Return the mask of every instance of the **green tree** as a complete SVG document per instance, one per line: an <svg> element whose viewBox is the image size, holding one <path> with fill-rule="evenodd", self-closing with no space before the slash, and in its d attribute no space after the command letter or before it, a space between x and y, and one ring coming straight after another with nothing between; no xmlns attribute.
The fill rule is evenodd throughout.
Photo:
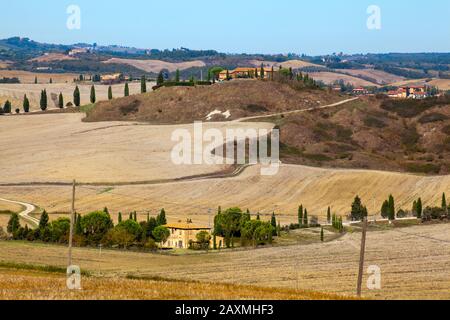
<svg viewBox="0 0 450 320"><path fill-rule="evenodd" d="M163 84L164 82L164 76L162 71L160 71L157 78L157 85L159 86Z"/></svg>
<svg viewBox="0 0 450 320"><path fill-rule="evenodd" d="M8 222L7 227L7 232L11 234L14 234L21 226L20 227L19 215L16 213L12 213Z"/></svg>
<svg viewBox="0 0 450 320"><path fill-rule="evenodd" d="M298 223L300 227L302 226L303 222L303 205L300 205L298 209Z"/></svg>
<svg viewBox="0 0 450 320"><path fill-rule="evenodd" d="M110 85L108 88L108 100L112 100L113 98L112 88Z"/></svg>
<svg viewBox="0 0 450 320"><path fill-rule="evenodd" d="M39 223L39 229L46 229L44 228L48 227L49 220L49 216L45 209L41 215Z"/></svg>
<svg viewBox="0 0 450 320"><path fill-rule="evenodd" d="M155 228L152 233L153 237L154 238L156 242L160 243L161 247L166 242L170 235L170 230L163 226L159 226Z"/></svg>
<svg viewBox="0 0 450 320"><path fill-rule="evenodd" d="M156 221L158 226L162 226L167 224L166 213L164 208L163 208L158 216L157 215Z"/></svg>
<svg viewBox="0 0 450 320"><path fill-rule="evenodd" d="M143 230L140 224L134 220L125 220L127 221L123 221L116 226L115 228L120 229L122 229L121 228L125 230L129 233L133 235L135 240L139 240L142 235L143 231Z"/></svg>
<svg viewBox="0 0 450 320"><path fill-rule="evenodd" d="M180 71L178 68L176 71L175 82L179 83L180 81Z"/></svg>
<svg viewBox="0 0 450 320"><path fill-rule="evenodd" d="M64 108L64 98L62 94L63 93L60 93L58 99L58 104L59 108L62 108L60 109Z"/></svg>
<svg viewBox="0 0 450 320"><path fill-rule="evenodd" d="M447 207L446 196L444 192L442 195L442 199L441 206L444 211L447 212Z"/></svg>
<svg viewBox="0 0 450 320"><path fill-rule="evenodd" d="M303 226L307 228L308 228L309 224L308 215L307 209L305 207L303 221Z"/></svg>
<svg viewBox="0 0 450 320"><path fill-rule="evenodd" d="M331 223L331 209L332 208L328 207L327 212L327 222L330 223Z"/></svg>
<svg viewBox="0 0 450 320"><path fill-rule="evenodd" d="M95 87L96 86L92 85L90 93L90 101L93 105L96 101L96 94Z"/></svg>
<svg viewBox="0 0 450 320"><path fill-rule="evenodd" d="M124 92L124 96L127 97L130 95L128 81L126 84L125 82Z"/></svg>
<svg viewBox="0 0 450 320"><path fill-rule="evenodd" d="M58 218L58 219L52 222L50 228L51 232L50 241L60 243L67 243L70 231L70 219L68 218Z"/></svg>
<svg viewBox="0 0 450 320"><path fill-rule="evenodd" d="M88 244L98 245L102 239L106 234L109 230L113 228L113 223L109 215L102 211L96 211L83 216L81 220L81 224L84 235Z"/></svg>
<svg viewBox="0 0 450 320"><path fill-rule="evenodd" d="M80 91L77 85L74 91L73 96L74 103L76 107L79 107L81 103L80 98Z"/></svg>
<svg viewBox="0 0 450 320"><path fill-rule="evenodd" d="M147 82L146 77L144 74L141 78L141 94L146 93L147 91Z"/></svg>
<svg viewBox="0 0 450 320"><path fill-rule="evenodd" d="M389 197L388 203L389 207L388 216L389 220L395 220L395 212L396 214L395 207L395 201L393 196L391 194Z"/></svg>
<svg viewBox="0 0 450 320"><path fill-rule="evenodd" d="M277 234L277 223L275 213L273 213L271 219L271 225L273 228L273 236L276 236Z"/></svg>
<svg viewBox="0 0 450 320"><path fill-rule="evenodd" d="M3 108L3 112L9 114L7 113L11 113L11 103L8 99L5 103Z"/></svg>
<svg viewBox="0 0 450 320"><path fill-rule="evenodd" d="M352 221L362 221L367 215L367 211L366 207L364 207L360 198L358 197L360 196L356 196L353 203L352 202L351 211L351 217Z"/></svg>
<svg viewBox="0 0 450 320"><path fill-rule="evenodd" d="M419 198L417 202L417 216L419 219L422 218L423 209L422 202L421 198Z"/></svg>
<svg viewBox="0 0 450 320"><path fill-rule="evenodd" d="M24 95L23 104L23 109L25 113L28 113L30 108L30 104L29 99L28 99L26 94Z"/></svg>
<svg viewBox="0 0 450 320"><path fill-rule="evenodd" d="M214 234L222 236L225 238L225 243L228 248L230 247L232 239L240 234L241 222L243 213L240 208L231 208L226 210L226 211L222 213L217 215L214 220Z"/></svg>
<svg viewBox="0 0 450 320"><path fill-rule="evenodd" d="M42 111L45 111L47 108L48 101L47 97L47 93L45 89L41 91L40 102L40 107Z"/></svg>
<svg viewBox="0 0 450 320"><path fill-rule="evenodd" d="M386 200L385 200L382 205L381 212L381 216L385 219L389 217L389 202Z"/></svg>

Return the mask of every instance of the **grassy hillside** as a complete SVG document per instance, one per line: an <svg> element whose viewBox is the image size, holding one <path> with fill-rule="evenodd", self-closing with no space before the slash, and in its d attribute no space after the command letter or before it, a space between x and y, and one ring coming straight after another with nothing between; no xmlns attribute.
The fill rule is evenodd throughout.
<svg viewBox="0 0 450 320"><path fill-rule="evenodd" d="M449 174L450 167L450 99L419 101L403 101L381 100L374 98L364 98L347 104L335 109L330 109L288 116L283 118L271 119L281 127L282 159L285 163L332 167L374 169L402 171L417 173L436 174Z"/></svg>
<svg viewBox="0 0 450 320"><path fill-rule="evenodd" d="M98 103L95 109L87 115L86 121L100 121L133 120L144 121L157 124L167 124L187 123L197 120L206 120L207 115L216 110L223 112L230 111L231 116L227 119L220 114L210 119L220 121L237 119L242 117L260 115L307 108L323 105L343 100L341 96L321 90L296 90L287 85L274 82L236 80L211 86L181 87L162 88L156 91L142 95L127 97Z"/></svg>

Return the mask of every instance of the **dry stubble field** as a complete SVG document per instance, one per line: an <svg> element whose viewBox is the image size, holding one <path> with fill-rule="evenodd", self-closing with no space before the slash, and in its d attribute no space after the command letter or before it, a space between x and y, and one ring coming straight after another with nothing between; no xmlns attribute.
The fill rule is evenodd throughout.
<svg viewBox="0 0 450 320"><path fill-rule="evenodd" d="M67 83L37 84L0 84L0 103L3 107L3 103L7 100L11 100L13 112L17 107L23 112L22 106L24 94L26 94L30 101L30 111L40 111L39 103L40 99L40 94L42 90L46 89L48 98L48 109L52 109L57 108L58 97L59 93L63 93L65 106L69 102L73 102L73 94L76 84L71 81ZM90 95L91 85L85 84L79 84L81 103L82 105L90 103ZM106 100L108 99L108 86L106 85L95 84L97 101ZM114 97L123 97L124 93L124 84L118 84L112 86ZM129 83L130 94L135 94L140 93L140 83ZM149 82L148 86L149 88L153 85Z"/></svg>
<svg viewBox="0 0 450 320"><path fill-rule="evenodd" d="M94 249L78 248L74 250L74 262L90 272L95 276L124 277L131 275L143 277L164 277L186 281L190 280L264 287L285 289L304 290L350 296L354 295L358 269L360 232L348 234L337 240L323 244L299 245L240 251L226 251L219 253L175 256L130 252L110 251ZM364 286L363 297L374 299L450 299L450 241L449 224L420 226L368 233L367 245L366 268L370 265L376 265L381 268L382 278L382 290L369 290ZM63 247L24 243L0 242L0 261L10 261L35 264L64 266L66 261L67 248ZM91 280L87 279L88 287L92 285ZM364 283L368 280L365 274ZM45 288L49 284L42 284Z"/></svg>

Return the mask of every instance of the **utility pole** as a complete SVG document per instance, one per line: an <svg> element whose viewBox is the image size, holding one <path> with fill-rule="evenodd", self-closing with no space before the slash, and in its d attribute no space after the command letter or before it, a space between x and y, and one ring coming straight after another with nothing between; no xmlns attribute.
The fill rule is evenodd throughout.
<svg viewBox="0 0 450 320"><path fill-rule="evenodd" d="M357 288L357 296L361 298L362 288L362 284L364 268L365 251L366 243L366 238L368 222L368 218L364 216L361 244L361 248L359 266L359 270Z"/></svg>
<svg viewBox="0 0 450 320"><path fill-rule="evenodd" d="M71 213L70 226L69 243L68 262L68 266L71 266L72 264L72 247L73 237L74 227L75 207L75 192L76 182L77 181L73 180L72 191L72 202Z"/></svg>

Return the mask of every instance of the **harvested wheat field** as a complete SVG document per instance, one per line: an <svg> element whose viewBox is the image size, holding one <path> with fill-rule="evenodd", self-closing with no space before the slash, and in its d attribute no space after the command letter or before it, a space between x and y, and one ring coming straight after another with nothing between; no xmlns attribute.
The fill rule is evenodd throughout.
<svg viewBox="0 0 450 320"><path fill-rule="evenodd" d="M367 206L370 216L378 213L382 203L391 193L395 196L397 208L410 209L414 200L421 196L425 206L439 205L443 191L450 195L450 176L425 177L407 174L372 171L356 170L321 169L308 167L283 165L276 176L261 176L259 167L250 167L239 176L232 178L177 182L141 185L109 186L80 186L77 190L77 198L76 205L78 212L85 213L107 206L112 213L136 211L145 216L148 211L155 215L164 206L169 220L183 220L190 218L199 223L208 223L210 219L209 210L213 215L219 205L223 208L238 206L244 209L249 208L253 214L259 213L267 218L275 211L282 224L296 223L298 205L303 204L311 215L317 215L322 221L326 216L327 207L331 206L334 213L345 216L349 213L354 196L359 195ZM15 187L3 186L0 190L2 197L15 200L21 200L32 203L51 212L61 213L70 211L71 186L19 186Z"/></svg>
<svg viewBox="0 0 450 320"><path fill-rule="evenodd" d="M357 87L360 86L367 86L369 87L374 86L378 86L377 84L354 76L336 73L330 72L314 72L312 73L307 73L315 80L324 82L326 84L331 84L337 81L342 80L346 83L350 83L352 85Z"/></svg>
<svg viewBox="0 0 450 320"><path fill-rule="evenodd" d="M370 82L374 82L378 84L383 85L398 82L405 80L405 78L400 76L395 75L381 70L369 69L337 69L337 71L341 73L350 75L364 79L374 79Z"/></svg>
<svg viewBox="0 0 450 320"><path fill-rule="evenodd" d="M170 72L174 72L178 69L179 70L183 70L196 67L199 68L207 66L203 61L199 60L175 63L158 60L144 60L130 59L112 58L102 63L113 64L122 64L129 65L141 70L148 72L159 73L161 70L166 69Z"/></svg>
<svg viewBox="0 0 450 320"><path fill-rule="evenodd" d="M310 290L320 292L351 296L355 293L359 256L360 232L354 232L332 242L281 247L272 247L250 250L224 251L220 253L173 256L143 253L124 252L81 248L74 249L74 262L94 275L113 276L166 277L185 281L189 280L226 283L288 289ZM437 224L381 231L372 231L368 233L367 243L366 268L371 265L380 266L382 277L381 282L382 286L381 290L368 290L364 284L363 297L378 299L450 299L450 241L449 224ZM34 264L64 266L66 262L67 248L63 247L38 244L10 242L0 242L0 260ZM363 284L368 279L366 274Z"/></svg>
<svg viewBox="0 0 450 320"><path fill-rule="evenodd" d="M17 77L22 84L35 84L35 78L37 78L39 84L48 84L52 78L53 83L71 83L74 79L79 77L79 74L71 73L41 73L18 70L0 70L0 77L12 78Z"/></svg>
<svg viewBox="0 0 450 320"><path fill-rule="evenodd" d="M73 102L73 94L76 84L73 83L73 79L68 83L38 84L0 84L0 104L4 103L6 100L10 100L13 106L12 110L19 108L23 112L22 108L24 95L26 94L30 101L30 111L40 111L39 103L41 91L45 89L47 90L48 102L48 109L53 109L58 108L58 97L59 93L63 93L65 106L69 102ZM79 85L81 102L82 105L90 103L90 95L91 85L83 84ZM95 85L97 101L108 100L108 85ZM112 86L114 97L123 97L124 93L124 84L118 84ZM135 94L140 93L140 83L130 83L129 86L130 94ZM151 83L147 85L151 88Z"/></svg>
<svg viewBox="0 0 450 320"><path fill-rule="evenodd" d="M171 179L215 172L227 169L226 165L175 165L171 159L171 151L178 142L171 140L173 131L187 128L192 134L193 126L153 126L132 122L107 122L85 123L80 121L85 115L77 112L76 114L40 115L5 117L0 118L1 132L8 132L8 139L0 141L3 162L0 166L1 173L0 183L53 182L68 182L74 179L87 183L121 183L133 181L152 181L164 179ZM273 128L271 123L209 123L204 125L204 129L215 128L224 131L225 128ZM204 142L205 146L211 142Z"/></svg>
<svg viewBox="0 0 450 320"><path fill-rule="evenodd" d="M300 291L289 289L279 289L216 283L204 283L189 281L175 281L160 279L137 279L94 277L83 277L81 290L67 290L65 275L35 271L28 271L0 268L0 300L34 300L38 299L51 300L160 300L265 300L318 300L343 299L343 296L305 291Z"/></svg>

